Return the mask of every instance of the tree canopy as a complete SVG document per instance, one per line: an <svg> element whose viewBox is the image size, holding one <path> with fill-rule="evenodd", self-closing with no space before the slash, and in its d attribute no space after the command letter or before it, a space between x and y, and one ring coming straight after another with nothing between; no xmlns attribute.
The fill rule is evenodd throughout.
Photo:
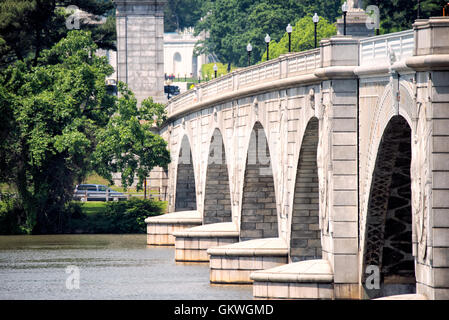
<svg viewBox="0 0 449 320"><path fill-rule="evenodd" d="M69 6L74 6L87 13L94 15L90 17L92 22L93 16L106 18L105 23L93 24L86 18L80 19L80 27L84 30L91 31L93 39L99 47L107 49L114 49L116 34L115 28L114 5L112 0L1 0L0 5L0 68L6 66L12 62L28 58L32 59L35 66L42 51L49 48L67 35L69 30L66 25L66 21L72 13L66 10Z"/></svg>
<svg viewBox="0 0 449 320"><path fill-rule="evenodd" d="M305 17L301 19L293 26L293 30L291 34L292 48L292 52L299 52L312 49L314 48L314 25L311 17ZM289 40L287 31L278 42L274 41L270 42L269 56L271 60L278 57L282 54L288 53L288 46ZM321 17L317 26L317 38L318 44L321 39L328 38L336 34L336 28L334 24L330 24L326 19ZM262 56L262 61L266 61L266 50Z"/></svg>
<svg viewBox="0 0 449 320"><path fill-rule="evenodd" d="M245 0L222 0L208 1L204 0L202 4L201 14L203 18L196 23L196 32L206 31L209 36L206 40L198 43L197 53L208 53L215 54L222 63L231 64L238 66L245 66L247 62L246 51L246 44L251 43L253 47L253 57L261 57L267 48L263 38L268 33L274 42L278 42L285 34L285 29L289 22L292 26L302 18L314 16L315 11L333 25L342 14L341 7L344 0L335 1L315 0L257 0L253 1ZM417 16L418 1L402 0L395 0L387 1L375 0L373 1L364 1L364 7L371 5L376 5L380 8L381 33L387 33L410 29ZM421 0L420 18L425 18L441 15L443 6L448 0ZM311 29L307 24L306 28Z"/></svg>
<svg viewBox="0 0 449 320"><path fill-rule="evenodd" d="M141 111L137 107L137 101L124 84L119 84L120 98L107 94L105 80L113 71L105 58L94 55L97 47L88 31L72 31L51 48L42 51L36 66L25 61L19 61L11 65L0 74L0 106L2 114L0 121L0 181L15 187L22 203L28 227L36 233L57 233L62 208L72 197L74 184L83 180L90 171L95 170L108 179L111 172L120 172L125 188L136 175L140 178L149 175L149 171L155 166L165 167L170 160L165 140L150 131L151 122L144 120L163 116L163 106L148 102L148 106Z"/></svg>
<svg viewBox="0 0 449 320"><path fill-rule="evenodd" d="M329 2L305 0L301 1L285 0L276 1L268 0L251 1L247 0L218 0L213 2L208 2L203 5L204 19L197 24L195 32L207 31L209 36L206 40L198 44L198 52L214 53L222 63L234 64L238 66L243 66L247 65L246 46L250 42L253 47L253 57L261 57L265 49L264 37L268 33L273 41L278 41L284 36L286 27L289 23L293 25L300 19L307 16L312 16L315 11L333 23L339 13L341 5L340 1Z"/></svg>
<svg viewBox="0 0 449 320"><path fill-rule="evenodd" d="M418 1L402 0L396 0L386 1L376 0L374 1L364 1L365 8L368 5L375 5L379 7L381 26L381 33L388 33L395 32L412 28L412 25L418 16ZM423 19L433 16L441 16L443 7L447 2L447 0L420 0L420 18Z"/></svg>
<svg viewBox="0 0 449 320"><path fill-rule="evenodd" d="M177 30L182 30L187 27L193 27L200 20L202 13L202 7L206 0L167 0L164 10L164 28L165 32L173 32Z"/></svg>

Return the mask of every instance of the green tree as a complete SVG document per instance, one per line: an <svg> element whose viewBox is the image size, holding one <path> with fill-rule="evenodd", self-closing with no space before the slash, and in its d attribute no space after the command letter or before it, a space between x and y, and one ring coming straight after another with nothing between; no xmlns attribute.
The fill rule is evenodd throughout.
<svg viewBox="0 0 449 320"><path fill-rule="evenodd" d="M208 53L215 54L222 63L233 64L237 66L247 66L246 46L249 41L253 46L253 57L261 57L266 48L264 40L265 35L269 34L274 41L280 40L284 34L286 26L290 23L292 25L302 17L313 16L314 12L318 12L322 16L333 23L341 14L341 1L307 0L300 1L288 0L281 0L277 1L267 0L252 1L248 0L217 0L213 2L206 2L203 6L204 19L196 24L196 32L207 31L209 36L206 40L198 43L197 48L197 53Z"/></svg>
<svg viewBox="0 0 449 320"><path fill-rule="evenodd" d="M164 104L154 102L152 96L142 101L141 106L139 110L139 119L150 122L150 124L155 124L159 128L167 118Z"/></svg>
<svg viewBox="0 0 449 320"><path fill-rule="evenodd" d="M66 25L66 19L72 14L64 9L71 5L98 17L108 17L104 24L95 24L89 23L89 19L80 19L81 28L92 32L93 38L99 47L107 49L114 49L116 34L115 29L114 6L111 0L1 0L0 5L0 67L3 67L17 60L22 60L26 58L32 58L35 66L42 51L49 48L67 35L68 29Z"/></svg>
<svg viewBox="0 0 449 320"><path fill-rule="evenodd" d="M191 27L195 26L196 22L200 20L202 13L202 4L207 0L168 0L165 6L164 11L164 28L165 32L173 32L177 30L182 30L187 27Z"/></svg>
<svg viewBox="0 0 449 320"><path fill-rule="evenodd" d="M121 172L122 186L126 188L134 182L136 175L138 179L138 190L141 189L144 179L149 176L151 170L157 166L165 167L170 162L170 158L166 143L161 137L151 132L151 127L153 123L153 116L160 124L165 118L165 114L163 110L163 105L153 103L152 98L143 101L141 110L137 108L137 101L131 91L128 90L124 84L119 84L119 90L121 97L117 101L118 111L110 120L106 127L100 129L97 135L99 141L96 149L93 155L93 163L96 172L113 183L111 173L116 172Z"/></svg>
<svg viewBox="0 0 449 320"><path fill-rule="evenodd" d="M293 30L291 35L292 47L292 52L299 52L315 48L314 47L314 25L311 17L304 17L297 22L293 27ZM328 20L322 17L321 16L317 28L317 38L318 44L321 39L328 38L336 34L336 27L334 24L330 24ZM281 54L288 53L288 35L285 31L285 33L279 42L273 41L270 44L269 54L271 59L278 58ZM262 56L262 61L266 61L266 50Z"/></svg>
<svg viewBox="0 0 449 320"><path fill-rule="evenodd" d="M98 57L94 54L97 48L88 31L72 31L50 49L43 50L35 66L27 62L19 61L5 69L0 76L0 106L5 115L0 118L0 133L3 138L0 142L0 181L14 186L20 198L28 228L35 233L56 233L60 231L64 205L71 199L74 184L83 180L92 169L108 177L105 167L96 161L107 158L118 163L111 169L124 170L124 177L144 174L152 165L165 166L169 159L165 143L160 137L146 132L148 128L145 124L140 124L136 101L132 94L124 85L120 84L121 98L106 94L105 78L113 72L105 57ZM127 150L122 154L116 152L127 140L133 142L127 145ZM118 126L118 134L108 137L113 131L114 125ZM110 146L109 150L102 147L106 138ZM151 155L142 155L147 151Z"/></svg>
<svg viewBox="0 0 449 320"><path fill-rule="evenodd" d="M382 0L374 0L370 1L364 1L365 7L369 5L375 5L379 7L381 24L381 32L382 34L400 31L412 28L412 25L417 18L418 10L418 1L402 0L380 1ZM447 2L447 0L421 0L420 3L421 7L420 14L420 19L425 19L434 16L441 16L443 7Z"/></svg>

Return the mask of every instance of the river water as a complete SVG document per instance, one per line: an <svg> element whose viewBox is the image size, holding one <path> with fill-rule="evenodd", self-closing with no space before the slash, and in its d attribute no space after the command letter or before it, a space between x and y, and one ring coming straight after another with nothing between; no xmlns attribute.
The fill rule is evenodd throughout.
<svg viewBox="0 0 449 320"><path fill-rule="evenodd" d="M0 299L49 299L76 300L99 299L198 300L231 300L252 299L252 286L212 286L209 281L209 264L182 264L174 262L174 247L146 247L146 235L46 235L44 236L0 236Z"/></svg>

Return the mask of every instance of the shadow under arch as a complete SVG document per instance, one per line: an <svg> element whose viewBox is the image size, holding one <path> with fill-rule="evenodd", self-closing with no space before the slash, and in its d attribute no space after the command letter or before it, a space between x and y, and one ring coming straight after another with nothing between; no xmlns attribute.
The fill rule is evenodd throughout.
<svg viewBox="0 0 449 320"><path fill-rule="evenodd" d="M232 222L232 211L230 190L229 183L229 178L225 150L222 134L218 128L216 128L213 133L209 151L206 176L203 220L203 224L207 224L227 222Z"/></svg>
<svg viewBox="0 0 449 320"><path fill-rule="evenodd" d="M407 121L401 116L394 116L390 120L385 129L379 146L371 184L366 223L366 228L362 275L362 282L364 289L365 297L372 298L416 292L416 282L414 258L412 252L412 218L411 195L411 179L410 175L411 161L411 129Z"/></svg>
<svg viewBox="0 0 449 320"><path fill-rule="evenodd" d="M182 139L180 148L177 168L176 189L175 207L175 211L184 211L197 210L196 195L195 179L193 162L192 157L190 144L187 135L184 135L183 139Z"/></svg>
<svg viewBox="0 0 449 320"><path fill-rule="evenodd" d="M264 130L260 122L256 122L251 133L247 155L243 189L240 231L240 240L243 241L264 238L278 237L278 218L277 213L274 182L269 149L267 138Z"/></svg>
<svg viewBox="0 0 449 320"><path fill-rule="evenodd" d="M313 116L309 122L304 133L299 156L295 184L291 223L290 242L290 258L292 262L315 259L321 259L322 255L321 236L319 225L319 187L317 157L317 151L319 140L319 120Z"/></svg>

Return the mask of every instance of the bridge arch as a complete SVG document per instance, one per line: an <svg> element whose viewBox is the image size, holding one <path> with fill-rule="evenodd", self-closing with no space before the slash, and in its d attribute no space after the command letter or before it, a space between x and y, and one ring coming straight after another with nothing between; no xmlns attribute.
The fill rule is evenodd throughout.
<svg viewBox="0 0 449 320"><path fill-rule="evenodd" d="M360 205L362 212L360 219L360 224L361 244L365 242L364 236L367 232L365 231L370 192L377 157L383 135L392 118L399 116L403 118L407 123L409 127L412 127L412 115L416 113L416 107L412 97L413 90L407 82L401 80L399 87L400 100L398 104L395 103L396 98L391 85L386 86L376 103L372 106L374 110L368 125L369 126L368 137L368 145L365 150L359 152L366 154L364 163L361 166L365 168L361 178L361 201ZM361 148L365 148L362 144Z"/></svg>
<svg viewBox="0 0 449 320"><path fill-rule="evenodd" d="M197 210L196 191L195 174L191 146L188 136L184 134L179 147L177 168L176 172L175 201L175 211L184 211Z"/></svg>
<svg viewBox="0 0 449 320"><path fill-rule="evenodd" d="M392 117L385 127L379 145L372 177L365 223L365 231L363 243L362 283L364 287L366 295L371 298L390 295L416 292L415 262L413 255L413 245L412 240L413 236L411 190L411 176L412 130L406 119L399 115ZM374 269L379 271L380 279L369 278L370 274Z"/></svg>
<svg viewBox="0 0 449 320"><path fill-rule="evenodd" d="M294 190L290 227L290 258L292 262L314 259L320 259L322 255L321 236L319 225L319 186L317 156L319 137L319 121L316 117L312 117L309 121L303 135L297 166Z"/></svg>
<svg viewBox="0 0 449 320"><path fill-rule="evenodd" d="M260 122L256 121L251 132L247 152L246 162L243 182L242 203L240 221L240 241L264 238L278 237L279 233L278 226L278 217L273 172L268 141L264 128Z"/></svg>
<svg viewBox="0 0 449 320"><path fill-rule="evenodd" d="M208 224L226 222L232 222L232 209L230 188L228 167L227 164L225 147L222 135L220 129L215 128L211 137L208 155L206 172L203 219L203 224Z"/></svg>

